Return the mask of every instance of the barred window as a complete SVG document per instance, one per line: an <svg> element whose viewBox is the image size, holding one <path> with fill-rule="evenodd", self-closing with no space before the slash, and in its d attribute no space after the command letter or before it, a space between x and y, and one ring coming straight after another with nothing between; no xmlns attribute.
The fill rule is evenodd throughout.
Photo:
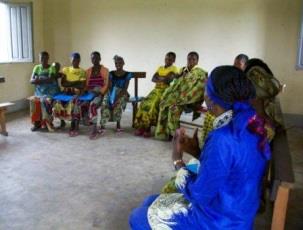
<svg viewBox="0 0 303 230"><path fill-rule="evenodd" d="M1 38L0 47L0 62L4 63L21 62L32 62L33 60L32 21L32 8L31 3L15 3L17 4L10 3L6 3L0 2L0 34Z"/></svg>

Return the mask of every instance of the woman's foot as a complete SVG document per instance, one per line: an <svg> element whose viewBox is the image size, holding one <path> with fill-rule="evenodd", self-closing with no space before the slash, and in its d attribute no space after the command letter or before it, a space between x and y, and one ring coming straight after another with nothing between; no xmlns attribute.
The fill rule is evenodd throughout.
<svg viewBox="0 0 303 230"><path fill-rule="evenodd" d="M40 126L33 125L35 126L31 127L31 131L34 132L39 130L40 128Z"/></svg>
<svg viewBox="0 0 303 230"><path fill-rule="evenodd" d="M105 128L106 127L100 127L97 132L98 132L98 135L99 133L102 137L104 135L106 131Z"/></svg>
<svg viewBox="0 0 303 230"><path fill-rule="evenodd" d="M94 125L90 134L89 138L92 140L98 139L97 138L98 134L98 130L96 126Z"/></svg>
<svg viewBox="0 0 303 230"><path fill-rule="evenodd" d="M34 122L33 126L31 128L32 133L33 132L38 131L41 127L41 123L39 122Z"/></svg>
<svg viewBox="0 0 303 230"><path fill-rule="evenodd" d="M119 135L120 134L125 130L121 128L121 127L116 129L116 133Z"/></svg>
<svg viewBox="0 0 303 230"><path fill-rule="evenodd" d="M48 131L50 132L54 132L54 129L51 123L47 122L46 121L46 126Z"/></svg>
<svg viewBox="0 0 303 230"><path fill-rule="evenodd" d="M70 130L69 133L70 138L71 137L75 137L79 135L79 134L78 130Z"/></svg>
<svg viewBox="0 0 303 230"><path fill-rule="evenodd" d="M143 136L145 131L145 130L141 128L142 129L139 129L135 130L135 134L134 132L135 136Z"/></svg>
<svg viewBox="0 0 303 230"><path fill-rule="evenodd" d="M151 132L150 128L149 128L145 130L143 135L145 139L146 138L150 138L151 136Z"/></svg>

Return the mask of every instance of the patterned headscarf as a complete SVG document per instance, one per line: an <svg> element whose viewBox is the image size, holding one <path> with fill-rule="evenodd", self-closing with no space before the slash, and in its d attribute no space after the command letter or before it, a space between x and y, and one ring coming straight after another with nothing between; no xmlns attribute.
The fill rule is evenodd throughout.
<svg viewBox="0 0 303 230"><path fill-rule="evenodd" d="M280 92L281 86L280 82L270 73L268 73L265 69L260 66L253 66L246 72L247 76L252 82L256 90L256 92L257 98L264 99L269 99L273 98Z"/></svg>

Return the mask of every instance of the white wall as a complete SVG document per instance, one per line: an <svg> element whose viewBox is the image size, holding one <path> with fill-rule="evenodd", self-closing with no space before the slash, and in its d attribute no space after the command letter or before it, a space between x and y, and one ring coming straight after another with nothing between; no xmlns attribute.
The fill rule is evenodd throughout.
<svg viewBox="0 0 303 230"><path fill-rule="evenodd" d="M162 64L166 52L173 51L177 54L176 64L180 66L185 65L187 52L194 50L200 53L200 66L209 71L218 65L227 64L232 64L235 55L239 53L246 53L251 57L259 57L265 60L279 79L288 86L285 93L281 95L281 99L284 112L291 113L303 114L303 106L295 102L302 95L301 88L303 81L302 71L295 70L298 35L301 12L301 0L256 0L252 1L242 0L125 0L85 0L42 0L34 0L36 18L34 22L35 32L35 49L36 53L42 49L49 50L52 59L67 65L69 61L68 55L73 51L79 51L82 56L82 65L85 69L90 66L89 53L95 49L102 53L102 62L111 69L114 67L112 57L116 54L123 56L126 62L126 69L134 71L146 71L148 75L147 80L140 80L140 94L145 96L152 87L151 77L157 67ZM19 67L16 73L15 69L16 65L6 67L4 73L15 76L5 84L10 89L3 92L4 84L0 84L0 98L13 99L20 98L30 94L27 77L30 72L30 67L26 65ZM12 89L18 86L23 93L13 94ZM14 75L20 74L24 77L20 78ZM4 66L0 65L0 74ZM24 68L26 73L19 73ZM42 30L43 36L39 36Z"/></svg>

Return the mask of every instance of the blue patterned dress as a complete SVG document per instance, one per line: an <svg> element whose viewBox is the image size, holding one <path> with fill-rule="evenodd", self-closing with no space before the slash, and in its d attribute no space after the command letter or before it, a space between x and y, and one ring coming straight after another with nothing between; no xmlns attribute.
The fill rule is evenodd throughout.
<svg viewBox="0 0 303 230"><path fill-rule="evenodd" d="M254 219L258 209L261 193L261 183L265 170L267 158L263 153L258 146L259 142L259 137L251 132L247 129L248 120L256 114L252 108L246 107L238 114L234 114L229 120L225 113L217 123L217 128L208 135L199 160L199 168L197 174L191 172L184 167L178 171L175 183L180 193L164 194L151 196L146 199L141 206L133 211L130 217L130 225L132 230L145 230L149 229L162 230L182 230L227 229L240 230L253 229Z"/></svg>

